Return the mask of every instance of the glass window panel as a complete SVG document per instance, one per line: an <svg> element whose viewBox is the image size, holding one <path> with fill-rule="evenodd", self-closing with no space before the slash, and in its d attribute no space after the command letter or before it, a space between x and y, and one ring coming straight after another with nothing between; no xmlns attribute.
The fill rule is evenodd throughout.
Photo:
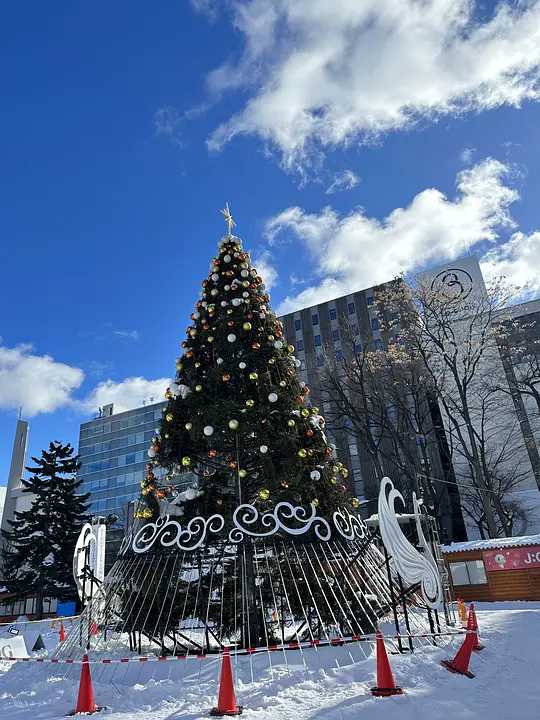
<svg viewBox="0 0 540 720"><path fill-rule="evenodd" d="M312 315L312 324L314 325L318 325L319 323L319 317L318 313Z"/></svg>
<svg viewBox="0 0 540 720"><path fill-rule="evenodd" d="M321 345L321 336L319 335L315 335L314 338L314 343L315 347L320 347Z"/></svg>
<svg viewBox="0 0 540 720"><path fill-rule="evenodd" d="M467 568L469 575L470 584L476 585L479 584L487 584L487 579L484 564L482 560L476 560L472 561L467 561Z"/></svg>
<svg viewBox="0 0 540 720"><path fill-rule="evenodd" d="M295 331L298 331L302 329L302 323L301 319L295 319L294 323Z"/></svg>
<svg viewBox="0 0 540 720"><path fill-rule="evenodd" d="M331 308L329 311L329 319L332 320L336 320L337 316L337 311L335 308Z"/></svg>
<svg viewBox="0 0 540 720"><path fill-rule="evenodd" d="M453 583L455 585L469 585L469 578L467 570L466 562L453 562L449 565Z"/></svg>
<svg viewBox="0 0 540 720"><path fill-rule="evenodd" d="M349 304L348 302L348 310L349 314L354 314L355 312L355 306L354 302L350 302Z"/></svg>
<svg viewBox="0 0 540 720"><path fill-rule="evenodd" d="M304 351L304 341L302 340L298 340L296 344L297 345L296 350L302 352L300 351Z"/></svg>

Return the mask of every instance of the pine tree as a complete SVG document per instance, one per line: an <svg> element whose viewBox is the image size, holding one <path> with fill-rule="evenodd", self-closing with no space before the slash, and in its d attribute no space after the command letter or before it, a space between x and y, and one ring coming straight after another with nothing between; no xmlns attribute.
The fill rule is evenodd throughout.
<svg viewBox="0 0 540 720"><path fill-rule="evenodd" d="M166 507L187 520L199 514L206 516L218 512L228 518L239 503L253 503L262 511L273 508L280 500L317 508L324 515L346 505L358 507L358 500L348 494L347 469L337 460L324 432L324 419L317 408L309 405L309 388L296 377L300 362L294 358L294 348L284 340L283 325L269 307L270 297L257 270L252 266L249 254L243 250L240 239L230 234L221 239L218 257L212 260L209 276L202 282L202 292L182 346L184 353L176 362L176 375L165 395L169 400L159 431L151 444L147 477L143 481L137 516L142 519L155 519L159 511L159 503L173 501ZM194 473L198 480L187 490L171 498L174 492L171 481L186 472ZM165 480L156 477L155 467L166 470Z"/></svg>
<svg viewBox="0 0 540 720"><path fill-rule="evenodd" d="M33 497L31 506L28 510L15 513L15 520L9 522L13 528L4 535L9 547L5 555L5 579L8 589L18 598L37 596L37 617L43 616L43 599L48 596L61 601L76 599L76 592L72 574L73 552L78 535L86 517L88 494L77 494L82 481L76 478L76 472L79 466L78 457L73 455L75 449L69 444L51 442L48 450L43 450L40 458L32 457L35 467L26 467L31 477L22 480L23 493L31 493Z"/></svg>

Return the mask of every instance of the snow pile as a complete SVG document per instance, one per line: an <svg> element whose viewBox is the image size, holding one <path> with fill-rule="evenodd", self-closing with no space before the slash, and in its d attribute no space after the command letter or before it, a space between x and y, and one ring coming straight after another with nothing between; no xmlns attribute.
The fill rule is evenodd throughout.
<svg viewBox="0 0 540 720"><path fill-rule="evenodd" d="M487 649L472 656L471 667L477 676L474 680L450 674L439 665L440 660L455 653L459 641L444 649L426 647L411 655L390 655L396 680L407 692L402 696L378 699L371 696L368 689L374 684L374 658L362 659L362 653L354 646L290 652L233 659L238 701L245 706L243 717L249 720L406 720L487 720L491 718L537 720L540 703L540 687L537 676L537 639L540 635L540 603L506 603L502 605L481 605L477 608L482 639ZM97 702L110 708L104 716L110 720L197 720L208 716L208 711L216 702L219 663L214 659L159 662L124 665L93 665L92 672ZM76 696L80 666L4 665L0 679L0 717L12 720L58 720L73 708Z"/></svg>
<svg viewBox="0 0 540 720"><path fill-rule="evenodd" d="M540 544L540 533L535 535L510 537L482 540L476 540L453 543L449 545L441 545L441 551L443 554L467 551L495 549L513 547L529 546Z"/></svg>

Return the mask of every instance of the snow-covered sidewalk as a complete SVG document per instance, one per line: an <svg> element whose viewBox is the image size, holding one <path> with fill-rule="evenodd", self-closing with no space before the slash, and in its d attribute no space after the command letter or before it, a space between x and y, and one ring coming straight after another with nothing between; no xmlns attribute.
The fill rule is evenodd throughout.
<svg viewBox="0 0 540 720"><path fill-rule="evenodd" d="M476 674L475 680L453 675L440 666L440 659L453 656L459 644L457 639L445 650L429 647L408 655L390 657L396 680L406 691L406 695L387 698L373 698L368 690L374 683L375 659L363 660L360 651L353 646L288 652L286 664L282 653L271 654L272 670L265 655L239 658L235 666L237 699L243 706L245 720L352 720L357 718L393 720L536 720L540 717L540 684L539 679L540 603L507 603L477 605L481 637L486 646L482 652L473 654L470 667ZM163 663L140 663L134 665L92 666L96 701L111 708L98 716L113 720L196 720L207 716L216 699L219 664L215 659ZM76 698L80 666L50 666L0 663L0 718L8 720L50 720L62 718L73 709Z"/></svg>

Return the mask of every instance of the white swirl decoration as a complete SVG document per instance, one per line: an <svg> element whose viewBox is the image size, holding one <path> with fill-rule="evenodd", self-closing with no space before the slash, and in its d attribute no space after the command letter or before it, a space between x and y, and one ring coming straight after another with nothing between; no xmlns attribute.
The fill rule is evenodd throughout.
<svg viewBox="0 0 540 720"><path fill-rule="evenodd" d="M138 531L133 540L132 545L133 551L137 553L147 552L159 538L162 547L169 547L176 544L180 550L189 551L194 550L203 544L208 534L219 533L224 527L224 518L220 515L215 514L206 519L199 516L190 520L184 530L178 521L172 520L167 516L158 518L155 523L147 523Z"/></svg>
<svg viewBox="0 0 540 720"><path fill-rule="evenodd" d="M414 497L417 528L420 527L419 539L424 551L422 555L409 541L403 533L396 516L395 502L398 498L404 506L404 499L400 492L395 489L391 480L386 476L381 482L378 501L378 513L381 536L385 547L392 560L394 566L402 578L409 584L421 583L422 594L427 605L434 609L439 608L442 600L442 585L438 569L428 544L421 529L418 505ZM391 488L388 495L387 488Z"/></svg>
<svg viewBox="0 0 540 720"><path fill-rule="evenodd" d="M346 540L363 539L367 536L367 529L365 523L358 517L351 514L349 510L345 509L339 509L333 513L333 521L336 529Z"/></svg>
<svg viewBox="0 0 540 720"><path fill-rule="evenodd" d="M235 509L232 519L233 528L228 531L227 541L234 544L240 543L248 536L254 538L264 538L280 533L296 536L306 535L311 530L317 539L325 542L331 539L333 530L329 521L318 515L314 504L309 507L295 506L288 502L279 502L273 510L262 513L252 504L242 504ZM130 546L135 553L145 553L158 543L165 548L176 546L181 550L190 551L199 547L211 536L219 533L226 527L223 515L215 514L207 518L196 516L183 527L177 518L172 518L168 515L159 517L155 522L148 522L135 533L131 530L124 538L120 553L124 554ZM363 521L348 510L340 508L333 513L332 520L335 531L348 541L362 540L367 537L367 529Z"/></svg>
<svg viewBox="0 0 540 720"><path fill-rule="evenodd" d="M234 526L229 535L229 540L234 543L241 542L245 535L253 537L267 537L275 534L280 531L293 535L302 535L312 529L319 540L328 541L331 536L331 529L329 523L323 518L317 515L315 506L311 505L311 512L300 506L295 506L287 502L279 502L273 510L261 515L254 506L246 504L240 505L233 514L233 522Z"/></svg>

